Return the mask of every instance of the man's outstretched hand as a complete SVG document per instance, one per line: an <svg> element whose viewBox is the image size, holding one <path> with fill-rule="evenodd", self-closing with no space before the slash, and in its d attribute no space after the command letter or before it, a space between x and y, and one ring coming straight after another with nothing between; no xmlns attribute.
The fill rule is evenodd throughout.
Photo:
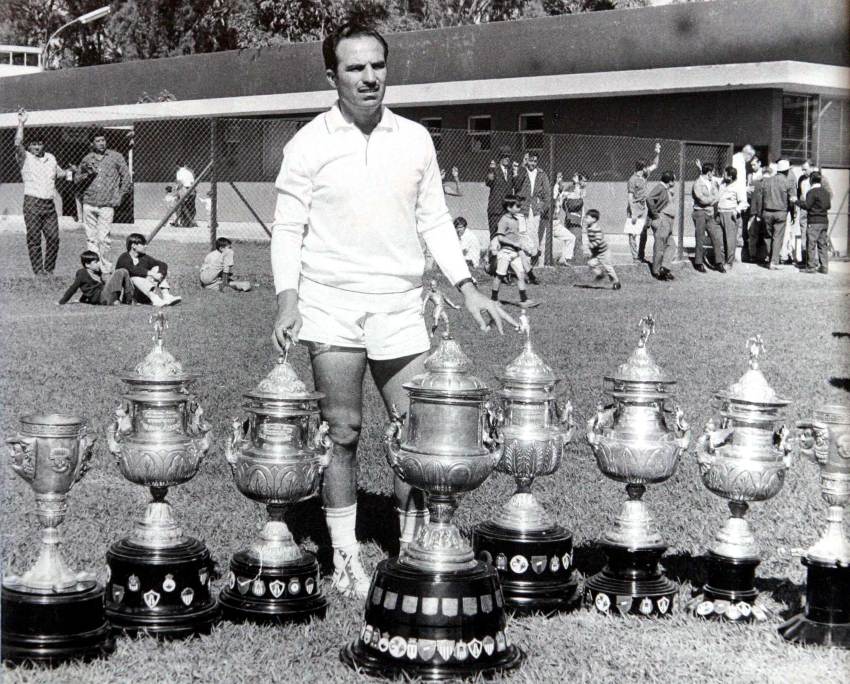
<svg viewBox="0 0 850 684"><path fill-rule="evenodd" d="M490 320L496 327L500 334L504 334L504 321L516 328L519 324L506 313L500 304L480 293L473 283L468 282L462 286L461 292L464 296L464 306L471 314L478 324L481 331L490 330L490 324L485 318L485 314L489 316Z"/></svg>

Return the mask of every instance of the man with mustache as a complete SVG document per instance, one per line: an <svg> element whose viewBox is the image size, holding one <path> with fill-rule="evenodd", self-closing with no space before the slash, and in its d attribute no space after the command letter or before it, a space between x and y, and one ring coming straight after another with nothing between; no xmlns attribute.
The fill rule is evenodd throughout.
<svg viewBox="0 0 850 684"><path fill-rule="evenodd" d="M362 424L362 381L367 365L388 410L395 405L402 414L409 403L402 385L421 372L430 344L421 306L424 259L420 238L449 281L463 294L464 306L484 331L492 321L501 333L504 321L515 324L499 305L481 294L473 284L446 204L435 149L427 129L382 107L387 73L388 44L380 34L368 27L348 23L326 38L322 46L327 78L339 97L335 105L301 128L285 147L281 169L276 184L278 194L271 245L271 258L278 304L273 336L280 347L301 339L309 349L316 389L325 394L320 406L334 443L333 458L324 473L322 498L334 553L333 584L340 592L364 598L370 581L360 562L356 535L356 452ZM402 552L426 517L421 497L397 478L395 488Z"/></svg>

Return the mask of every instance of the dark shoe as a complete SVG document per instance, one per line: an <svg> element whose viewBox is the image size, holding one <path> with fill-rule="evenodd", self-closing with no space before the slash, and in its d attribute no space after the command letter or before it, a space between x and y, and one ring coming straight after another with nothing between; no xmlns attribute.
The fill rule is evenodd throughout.
<svg viewBox="0 0 850 684"><path fill-rule="evenodd" d="M707 271L705 265L700 263L701 264L696 264L694 268L699 272L702 273L706 273Z"/></svg>
<svg viewBox="0 0 850 684"><path fill-rule="evenodd" d="M604 279L605 278L605 274L601 272L599 272L594 275L594 281L599 281Z"/></svg>
<svg viewBox="0 0 850 684"><path fill-rule="evenodd" d="M659 276L661 280L668 281L672 281L676 279L670 270L665 268L662 268Z"/></svg>
<svg viewBox="0 0 850 684"><path fill-rule="evenodd" d="M822 267L818 269L818 272L822 274L828 274L828 268L826 268Z"/></svg>
<svg viewBox="0 0 850 684"><path fill-rule="evenodd" d="M618 281L617 281L612 284L612 289L615 290L620 290L622 287L620 282Z"/></svg>
<svg viewBox="0 0 850 684"><path fill-rule="evenodd" d="M720 273L726 273L727 271L726 267L724 264L720 264L716 266L716 270Z"/></svg>
<svg viewBox="0 0 850 684"><path fill-rule="evenodd" d="M534 285L539 285L540 283L537 277L533 272L534 271L529 271L527 275L527 282Z"/></svg>

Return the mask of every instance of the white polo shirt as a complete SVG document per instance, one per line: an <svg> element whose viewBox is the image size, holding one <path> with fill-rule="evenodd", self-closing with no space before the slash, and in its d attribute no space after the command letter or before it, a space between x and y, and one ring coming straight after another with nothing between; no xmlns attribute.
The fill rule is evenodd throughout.
<svg viewBox="0 0 850 684"><path fill-rule="evenodd" d="M454 283L470 276L446 205L433 142L427 130L419 124L399 116L384 107L379 124L367 138L354 124L346 121L336 105L301 128L285 147L282 165L276 183L278 193L271 243L271 259L276 291L296 289L330 297L346 309L355 301L367 311L389 311L395 308L392 296L420 288L425 262L420 237L448 279Z"/></svg>
<svg viewBox="0 0 850 684"><path fill-rule="evenodd" d="M24 195L42 199L53 200L55 191L55 182L58 170L58 165L53 155L46 152L39 158L28 151L25 151L25 155L21 170L21 175L24 186Z"/></svg>

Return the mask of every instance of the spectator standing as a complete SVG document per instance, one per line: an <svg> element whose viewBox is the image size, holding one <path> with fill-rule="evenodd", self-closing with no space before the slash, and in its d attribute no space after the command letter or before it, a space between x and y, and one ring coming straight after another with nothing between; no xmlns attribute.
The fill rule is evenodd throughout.
<svg viewBox="0 0 850 684"><path fill-rule="evenodd" d="M734 166L727 166L724 171L723 181L720 185L717 207L718 221L721 231L721 238L720 242L721 254L715 253L716 263L725 265L726 270L730 270L734 266L738 234L738 229L741 213L746 207L745 191L738 182L737 172ZM717 252L717 245L714 250Z"/></svg>
<svg viewBox="0 0 850 684"><path fill-rule="evenodd" d="M810 273L819 272L823 274L828 274L828 266L830 246L828 232L828 213L831 206L831 194L827 188L823 186L823 176L818 170L810 173L810 187L804 200L798 200L799 206L805 209L807 216L807 260L805 272Z"/></svg>
<svg viewBox="0 0 850 684"><path fill-rule="evenodd" d="M182 166L177 169L175 176L177 182L176 189L179 203L175 224L180 227L194 227L197 225L195 221L196 215L196 202L197 196L194 188L195 180L194 172L186 166Z"/></svg>
<svg viewBox="0 0 850 684"><path fill-rule="evenodd" d="M131 184L128 168L123 156L116 151L108 149L105 133L102 129L94 129L90 136L91 150L81 161L75 181L81 190L83 207L83 220L86 232L87 248L100 254L103 271L108 272L111 268L107 259L110 242L110 234L115 210L121 203Z"/></svg>
<svg viewBox="0 0 850 684"><path fill-rule="evenodd" d="M805 206L805 199L811 187L811 182L810 178L812 173L820 170L818 167L814 166L810 159L806 159L801 166L801 173L797 179L797 197L799 198L798 205L797 219L799 226L799 232L801 243L801 266L805 267L808 262L806 251L808 247L807 232L807 212ZM821 172L821 185L832 199L832 190L825 176Z"/></svg>
<svg viewBox="0 0 850 684"><path fill-rule="evenodd" d="M579 265L585 263L585 245L583 241L583 234L582 222L585 212L585 203L587 178L584 174L576 172L572 177L572 181L566 184L560 198L560 204L564 213L564 226L571 235L572 239L572 248L568 252L566 259L572 259L573 265Z"/></svg>
<svg viewBox="0 0 850 684"><path fill-rule="evenodd" d="M760 185L763 175L761 160L755 155L748 165L746 189L747 206L742 217L742 222L745 227L744 236L744 243L742 251L742 261L756 263L759 259L758 253L761 235L761 219L753 208L756 187Z"/></svg>
<svg viewBox="0 0 850 684"><path fill-rule="evenodd" d="M538 167L539 157L537 151L529 151L526 155L525 164L519 175L515 185L515 193L526 198L523 210L527 217L528 228L533 240L537 242L537 253L532 259L532 268L536 265L545 249L547 232L550 220L551 203L550 199L552 190L550 180L546 172ZM529 282L536 283L536 278L532 272L528 273Z"/></svg>
<svg viewBox="0 0 850 684"><path fill-rule="evenodd" d="M54 199L56 193L55 180L69 173L60 168L54 156L46 151L43 140L37 136L32 136L25 148L24 143L24 128L29 115L21 108L18 113L18 124L14 139L15 155L19 166L24 188L23 213L26 231L26 239L28 254L34 275L47 275L53 273L58 255L59 245L59 234L58 215ZM42 251L42 235L44 239L44 251Z"/></svg>
<svg viewBox="0 0 850 684"><path fill-rule="evenodd" d="M506 196L514 194L514 187L516 181L511 162L512 151L509 146L501 146L500 151L500 156L498 165L492 160L485 178L485 184L489 189L487 213L490 242L497 234L499 220L503 213L504 200ZM495 257L490 258L489 270L491 274L495 273Z"/></svg>
<svg viewBox="0 0 850 684"><path fill-rule="evenodd" d="M704 261L704 242L707 233L710 238L715 251L715 263L722 265L722 261L718 260L718 246L721 240L719 227L716 215L716 206L719 196L719 188L714 178L714 167L712 163L707 162L700 165L701 174L695 181L692 189L693 207L693 212L692 216L695 228L695 249L694 266L697 271L704 273L706 272ZM726 272L724 266L721 272Z"/></svg>
<svg viewBox="0 0 850 684"><path fill-rule="evenodd" d="M744 198L745 205L748 205L747 196L747 183L749 167L751 162L755 157L755 151L751 144L746 144L740 151L733 154L731 166L736 170L736 178L735 185L739 196ZM738 219L738 233L736 237L736 243L738 247L743 247L744 243L744 228L743 219L747 206L744 206Z"/></svg>
<svg viewBox="0 0 850 684"><path fill-rule="evenodd" d="M639 160L635 162L635 171L627 182L627 194L628 198L627 217L624 229L628 236L633 263L642 263L645 258L646 239L648 230L646 201L647 191L647 179L650 173L658 167L661 147L657 142L654 149L655 156L652 162L648 164L645 160Z"/></svg>
<svg viewBox="0 0 850 684"><path fill-rule="evenodd" d="M789 178L790 164L787 159L780 159L776 165L776 173L763 180L761 186L761 215L763 223L765 249L768 259L768 268L772 270L778 269L789 210L793 211L796 200L796 184L793 179Z"/></svg>
<svg viewBox="0 0 850 684"><path fill-rule="evenodd" d="M647 195L647 212L651 222L651 227L654 233L653 256L651 271L656 280L671 281L675 279L669 267L675 259L676 253L676 242L672 232L676 216L675 197L675 177L672 172L666 171L661 175L661 181L654 186Z"/></svg>

